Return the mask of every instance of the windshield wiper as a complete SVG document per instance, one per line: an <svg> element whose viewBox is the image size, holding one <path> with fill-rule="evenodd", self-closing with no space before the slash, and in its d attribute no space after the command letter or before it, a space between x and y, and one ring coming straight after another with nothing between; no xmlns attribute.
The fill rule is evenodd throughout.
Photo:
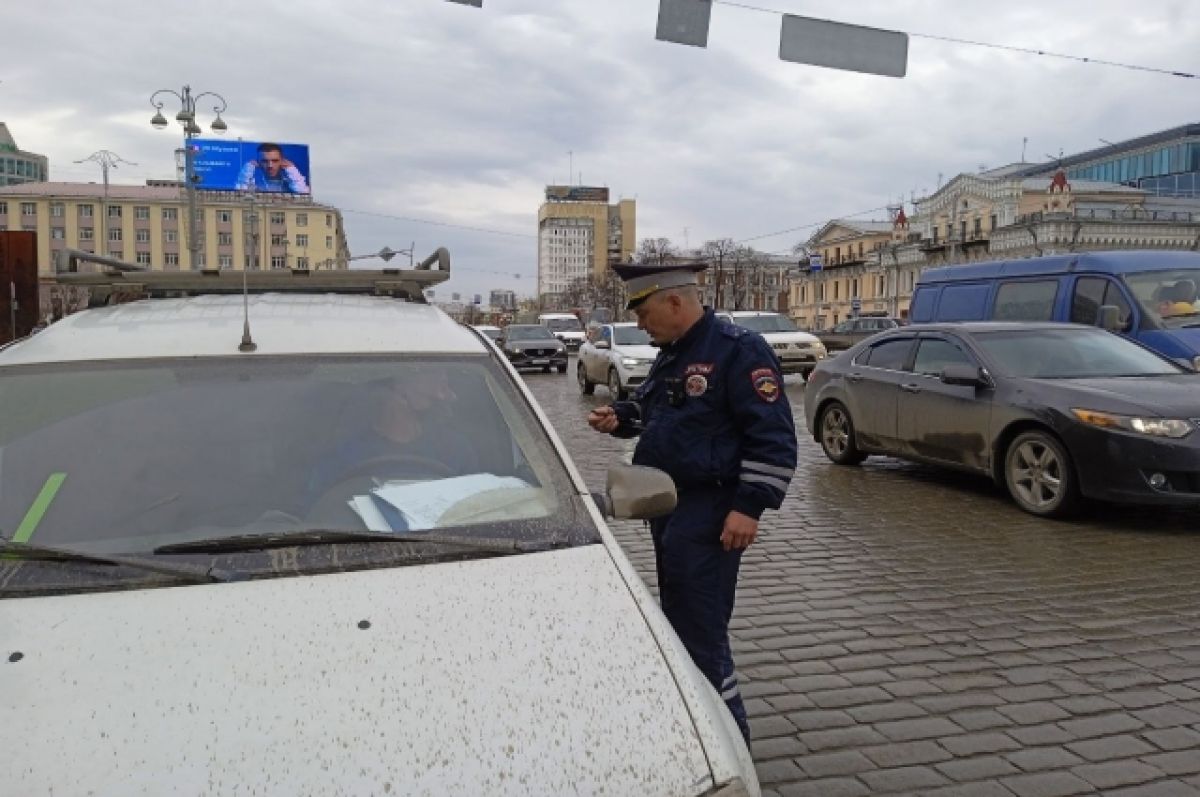
<svg viewBox="0 0 1200 797"><path fill-rule="evenodd" d="M0 540L0 553L7 557L54 561L78 561L129 567L172 576L201 583L235 581L241 578L240 574L216 568L175 562L157 561L143 557L114 554L91 553L72 549L13 542L9 540Z"/></svg>
<svg viewBox="0 0 1200 797"><path fill-rule="evenodd" d="M413 533L397 533L328 529L303 529L283 532L271 532L207 538L163 545L153 550L156 554L179 553L221 553L309 545L382 542L456 546L467 549L500 555L540 551L554 546L549 542L524 542L505 539Z"/></svg>

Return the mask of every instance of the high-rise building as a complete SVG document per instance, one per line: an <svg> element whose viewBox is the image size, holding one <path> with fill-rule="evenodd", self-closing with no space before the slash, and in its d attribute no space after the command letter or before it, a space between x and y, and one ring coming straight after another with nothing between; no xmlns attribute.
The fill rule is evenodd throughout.
<svg viewBox="0 0 1200 797"><path fill-rule="evenodd" d="M20 150L5 124L0 121L0 186L14 185L24 183L46 181L48 177L48 160L46 156Z"/></svg>
<svg viewBox="0 0 1200 797"><path fill-rule="evenodd" d="M636 205L634 200L624 199L610 205L608 188L584 186L546 186L545 203L540 207L538 217L538 294L544 297L562 294L573 281L590 276L600 277L612 264L626 262L636 249Z"/></svg>

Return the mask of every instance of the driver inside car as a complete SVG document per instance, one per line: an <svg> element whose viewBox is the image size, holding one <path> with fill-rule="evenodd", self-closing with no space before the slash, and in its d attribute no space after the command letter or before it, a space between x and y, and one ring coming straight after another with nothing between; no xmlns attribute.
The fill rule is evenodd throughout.
<svg viewBox="0 0 1200 797"><path fill-rule="evenodd" d="M366 385L366 409L357 425L357 430L341 441L314 466L309 482L309 493L314 499L341 482L366 477L382 480L406 478L416 480L436 479L476 472L479 468L478 456L466 438L458 431L454 420L459 399L451 388L445 370L437 367L408 366L402 376L372 381Z"/></svg>

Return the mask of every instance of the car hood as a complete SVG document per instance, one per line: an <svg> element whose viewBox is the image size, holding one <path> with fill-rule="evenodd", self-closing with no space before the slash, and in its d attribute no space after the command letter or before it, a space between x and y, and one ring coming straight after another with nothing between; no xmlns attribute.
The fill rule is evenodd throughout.
<svg viewBox="0 0 1200 797"><path fill-rule="evenodd" d="M1152 417L1172 417L1193 418L1200 417L1200 375L1182 374L1177 376L1034 380L1041 385L1061 393L1074 407L1122 413L1142 412Z"/></svg>
<svg viewBox="0 0 1200 797"><path fill-rule="evenodd" d="M626 345L618 344L614 350L621 356L653 361L658 356L660 349L654 346L646 344L628 344Z"/></svg>
<svg viewBox="0 0 1200 797"><path fill-rule="evenodd" d="M7 753L6 794L156 795L175 790L236 794L622 794L688 795L713 786L706 758L672 673L603 544L567 550L465 562L226 584L0 601L0 637L6 657L21 652L0 683L0 742Z"/></svg>
<svg viewBox="0 0 1200 797"><path fill-rule="evenodd" d="M812 334L798 331L792 332L770 332L760 333L765 340L770 343L790 343L813 344L820 342L818 338Z"/></svg>

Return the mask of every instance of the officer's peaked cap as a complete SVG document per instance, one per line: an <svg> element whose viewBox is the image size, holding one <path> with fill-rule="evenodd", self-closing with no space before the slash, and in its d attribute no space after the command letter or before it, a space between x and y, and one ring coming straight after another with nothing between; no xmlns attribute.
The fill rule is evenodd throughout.
<svg viewBox="0 0 1200 797"><path fill-rule="evenodd" d="M679 287L694 286L698 285L697 274L707 269L707 264L694 262L683 264L661 265L614 265L613 269L626 285L629 297L626 309L633 310L647 298L658 291Z"/></svg>

